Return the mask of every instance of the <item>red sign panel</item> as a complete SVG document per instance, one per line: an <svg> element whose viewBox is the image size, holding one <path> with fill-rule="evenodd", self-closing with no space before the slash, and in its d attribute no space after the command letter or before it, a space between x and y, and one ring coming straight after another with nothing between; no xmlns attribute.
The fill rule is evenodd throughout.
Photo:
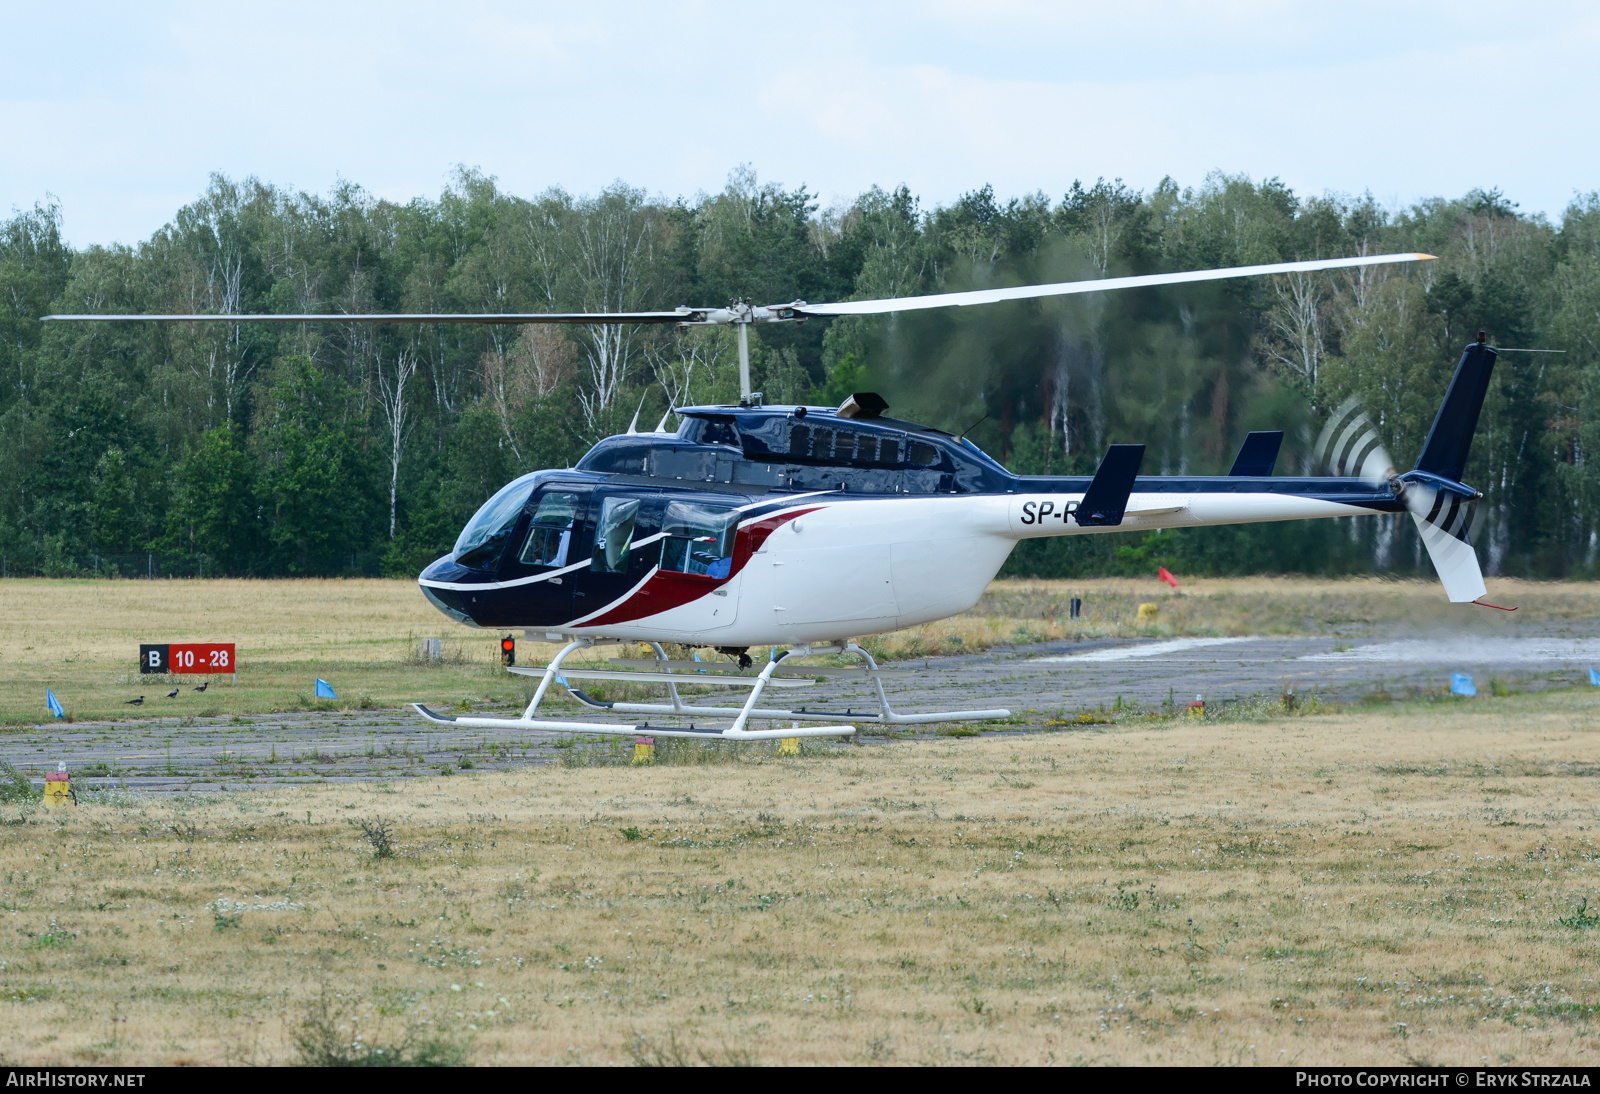
<svg viewBox="0 0 1600 1094"><path fill-rule="evenodd" d="M234 643L174 643L170 644L140 644L140 673L217 674L231 674L236 672L236 651Z"/></svg>

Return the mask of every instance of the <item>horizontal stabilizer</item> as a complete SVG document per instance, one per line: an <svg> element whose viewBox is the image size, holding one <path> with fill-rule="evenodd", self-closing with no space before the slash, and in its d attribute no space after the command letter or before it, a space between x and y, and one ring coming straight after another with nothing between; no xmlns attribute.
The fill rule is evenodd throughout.
<svg viewBox="0 0 1600 1094"><path fill-rule="evenodd" d="M1229 477L1271 477L1283 438L1283 431L1251 431L1241 447L1229 472Z"/></svg>
<svg viewBox="0 0 1600 1094"><path fill-rule="evenodd" d="M1130 495L1141 465L1145 449L1144 444L1118 444L1110 446L1086 492L1073 514L1075 521L1081 526L1117 526L1122 523Z"/></svg>

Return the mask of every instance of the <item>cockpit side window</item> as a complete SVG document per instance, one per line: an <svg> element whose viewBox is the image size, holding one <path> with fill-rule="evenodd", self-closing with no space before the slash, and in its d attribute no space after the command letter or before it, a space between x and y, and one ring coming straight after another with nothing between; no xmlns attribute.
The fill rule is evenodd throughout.
<svg viewBox="0 0 1600 1094"><path fill-rule="evenodd" d="M519 559L521 563L534 566L561 567L568 564L568 555L579 502L577 495L562 493L547 493L540 500Z"/></svg>
<svg viewBox="0 0 1600 1094"><path fill-rule="evenodd" d="M731 418L711 418L705 420L705 425L698 442L705 444L720 444L738 446L740 442L737 428Z"/></svg>
<svg viewBox="0 0 1600 1094"><path fill-rule="evenodd" d="M715 416L703 417L695 416L688 419L684 427L680 428L678 436L695 443L741 446L740 432L732 416Z"/></svg>
<svg viewBox="0 0 1600 1094"><path fill-rule="evenodd" d="M596 532L595 547L591 567L592 571L618 573L626 570L626 561L641 501L636 498L609 497L604 500Z"/></svg>
<svg viewBox="0 0 1600 1094"><path fill-rule="evenodd" d="M729 577L739 514L726 508L671 501L667 506L662 525L665 537L660 565L662 570L721 578Z"/></svg>
<svg viewBox="0 0 1600 1094"><path fill-rule="evenodd" d="M456 562L470 568L488 571L495 569L506 546L506 542L520 517L533 485L523 480L518 480L503 488L484 504L460 534L452 552Z"/></svg>

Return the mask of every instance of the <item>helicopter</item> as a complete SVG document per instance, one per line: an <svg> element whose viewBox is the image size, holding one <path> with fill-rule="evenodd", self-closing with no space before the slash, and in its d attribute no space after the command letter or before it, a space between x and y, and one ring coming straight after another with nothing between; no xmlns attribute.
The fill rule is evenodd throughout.
<svg viewBox="0 0 1600 1094"><path fill-rule="evenodd" d="M886 672L855 639L947 618L972 608L1019 541L1032 538L1409 512L1452 603L1480 602L1486 591L1469 533L1481 493L1460 481L1497 353L1482 334L1465 349L1414 470L1398 474L1371 421L1351 402L1332 415L1317 445L1333 476L1274 476L1282 431L1250 432L1226 476L1141 476L1144 444L1110 444L1093 476L1024 476L1011 473L964 436L890 417L884 397L857 392L839 406L769 405L749 384L748 327L827 316L879 314L1171 284L1430 260L1431 254L1407 253L1226 268L876 300L615 313L184 315L59 315L57 321L674 324L735 326L738 334L741 399L737 405L676 407L650 432L636 429L600 440L573 468L541 470L519 477L488 498L462 530L452 550L418 576L421 593L457 623L563 644L546 666L510 666L510 671L540 678L533 697L519 718L454 717L412 704L430 722L454 726L733 740L849 736L858 723L905 725L1008 718L1005 708L909 713L893 709L884 687ZM877 698L877 713L761 704L766 691L803 688L832 675L870 682ZM554 683L590 710L645 719L593 722L538 717L539 708ZM666 702L605 701L572 684L593 679L666 686ZM614 669L565 664L579 650L643 642L654 658L613 658ZM743 703L717 703L679 690L688 686L748 689ZM666 645L715 650L733 660L673 660ZM824 653L856 658L860 667L787 664ZM689 720L689 727L650 724L649 717ZM758 671L749 650L769 648ZM749 728L751 722L791 722L785 727Z"/></svg>

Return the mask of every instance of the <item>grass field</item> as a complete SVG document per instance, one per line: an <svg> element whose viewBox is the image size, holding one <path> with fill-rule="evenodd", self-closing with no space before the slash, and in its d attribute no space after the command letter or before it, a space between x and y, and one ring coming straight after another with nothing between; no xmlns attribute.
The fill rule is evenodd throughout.
<svg viewBox="0 0 1600 1094"><path fill-rule="evenodd" d="M692 750L656 767L556 766L513 773L160 799L109 792L67 816L1 806L0 1060L7 1064L261 1063L374 1057L483 1063L1594 1063L1600 1051L1597 699L1587 690L1222 724L1179 720L1037 734L820 747L796 757Z"/></svg>
<svg viewBox="0 0 1600 1094"><path fill-rule="evenodd" d="M0 581L0 725L47 721L43 691L51 687L73 719L186 717L278 712L316 707L313 682L319 676L334 684L341 707L394 707L413 701L495 706L521 696L524 683L498 669L498 636L453 625L426 603L413 582L397 580L255 580L121 581L27 579ZM1179 594L1152 580L1097 580L1078 583L1011 580L996 582L973 612L869 641L874 653L901 658L1074 637L1242 634L1355 633L1374 626L1441 622L1452 609L1433 582L1256 578L1189 581ZM140 641L235 641L241 666L236 682L214 682L202 696L189 690L202 678L138 676L137 655ZM1545 584L1496 580L1492 595L1522 605L1510 626L1600 617L1600 584ZM445 662L427 666L420 661L420 642L428 636L444 639ZM518 640L521 663L542 663L554 647ZM1083 619L1070 620L1067 603L1075 594L1086 601ZM1141 602L1159 605L1154 618L1138 617ZM126 701L142 693L145 706L128 707ZM177 699L164 698L173 685L184 688Z"/></svg>

